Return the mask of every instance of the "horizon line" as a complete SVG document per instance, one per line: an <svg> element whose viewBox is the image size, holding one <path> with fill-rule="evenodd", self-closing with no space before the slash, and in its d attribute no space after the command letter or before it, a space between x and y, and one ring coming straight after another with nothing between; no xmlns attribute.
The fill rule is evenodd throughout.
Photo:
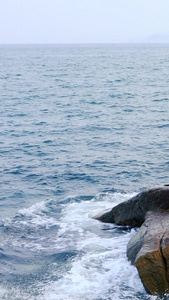
<svg viewBox="0 0 169 300"><path fill-rule="evenodd" d="M33 42L19 43L21 42L15 43L17 42L11 43L0 43L0 46L7 45L86 45L111 45L128 44L169 44L169 41L163 42L157 42L159 41L153 42L134 42L129 41L131 42L36 42L38 43Z"/></svg>

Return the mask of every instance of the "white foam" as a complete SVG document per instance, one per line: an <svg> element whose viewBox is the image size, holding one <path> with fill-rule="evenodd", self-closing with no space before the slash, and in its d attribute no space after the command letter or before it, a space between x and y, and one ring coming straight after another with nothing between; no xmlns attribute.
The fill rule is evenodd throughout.
<svg viewBox="0 0 169 300"><path fill-rule="evenodd" d="M23 215L30 216L32 216L32 214L37 213L42 213L42 211L46 211L47 210L46 203L48 202L42 201L40 202L39 202L35 204L28 208L22 209L21 208L18 212Z"/></svg>
<svg viewBox="0 0 169 300"><path fill-rule="evenodd" d="M35 204L28 208L19 210L18 213L22 215L23 216L30 217L29 227L30 226L37 226L35 227L42 226L40 227L45 226L47 229L50 225L51 226L56 224L56 220L52 217L50 217L47 215L46 214L48 211L47 205L49 201L43 201ZM26 225L28 224L28 220L23 220L19 222L22 225Z"/></svg>
<svg viewBox="0 0 169 300"><path fill-rule="evenodd" d="M116 232L117 228L114 224L104 224L90 217L106 209L110 209L116 204L129 198L134 195L124 195L119 193L107 195L97 197L89 201L83 201L79 203L70 203L63 205L59 220L53 216L48 217L48 202L42 202L33 206L28 209L20 210L19 213L28 218L19 220L18 226L27 221L29 226L39 226L43 224L47 226L58 225L60 229L51 237L52 241L45 242L45 236L41 236L35 241L29 242L26 240L23 246L30 248L34 251L40 250L44 247L52 247L52 252L76 251L77 255L68 261L68 267L59 269L59 279L55 281L51 281L43 283L41 282L39 290L41 295L36 296L34 300L104 300L139 299L136 293L141 293L143 300L155 299L157 298L147 295L139 278L136 268L130 265L126 257L126 247L129 240L135 233L134 229L129 232L126 231ZM19 298L19 292L17 290L15 299L29 299L26 294L22 294L22 298ZM53 266L51 271L53 275L57 275L58 270L56 264L56 271ZM5 297L1 299L9 299Z"/></svg>
<svg viewBox="0 0 169 300"><path fill-rule="evenodd" d="M131 266L126 257L126 246L131 237L135 234L134 230L127 233L114 235L113 232L116 226L112 224L104 224L89 218L89 214L105 208L111 208L113 203L118 203L130 197L132 195L126 195L116 194L114 199L114 195L107 195L102 201L95 199L85 202L68 204L64 209L57 241L59 248L66 250L76 249L82 254L72 260L70 270L64 274L62 278L56 282L51 283L45 287L43 297L39 299L48 300L81 300L111 299L113 300L124 299L133 295L133 299L137 299L136 293L141 293L146 299L150 299L145 292L135 267Z"/></svg>

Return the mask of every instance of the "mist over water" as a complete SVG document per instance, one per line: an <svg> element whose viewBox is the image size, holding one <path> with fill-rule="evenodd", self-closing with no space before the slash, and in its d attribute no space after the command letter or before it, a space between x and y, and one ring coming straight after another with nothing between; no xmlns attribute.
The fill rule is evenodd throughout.
<svg viewBox="0 0 169 300"><path fill-rule="evenodd" d="M168 143L169 134L168 107L169 95L168 91L169 45L36 45L14 46L0 46L0 136L0 179L1 185L0 206L0 226L1 238L0 242L1 286L0 299L70 300L157 299L146 294L138 276L136 269L130 265L126 258L126 244L136 231L128 228L120 228L112 224L103 224L92 219L93 215L129 198L143 188L158 184L168 184L169 158L168 152L169 148Z"/></svg>

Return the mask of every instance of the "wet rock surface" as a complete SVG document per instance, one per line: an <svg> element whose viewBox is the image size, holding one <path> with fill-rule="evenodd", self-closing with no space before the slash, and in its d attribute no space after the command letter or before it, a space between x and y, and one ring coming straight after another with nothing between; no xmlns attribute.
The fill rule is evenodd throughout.
<svg viewBox="0 0 169 300"><path fill-rule="evenodd" d="M145 216L148 211L164 210L169 209L169 186L159 186L148 189L146 189L127 201L125 201L116 206L111 210L110 211L103 214L97 218L99 220L103 222L110 223L115 223L118 225L127 225L133 227L140 227L143 223L145 219Z"/></svg>

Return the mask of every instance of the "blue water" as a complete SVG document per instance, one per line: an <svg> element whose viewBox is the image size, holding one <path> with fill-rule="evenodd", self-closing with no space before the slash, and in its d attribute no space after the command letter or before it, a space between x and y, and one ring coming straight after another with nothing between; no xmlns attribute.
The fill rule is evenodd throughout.
<svg viewBox="0 0 169 300"><path fill-rule="evenodd" d="M109 224L103 224L93 220L92 216L125 200L144 188L159 184L168 184L169 160L169 122L168 118L169 102L169 45L10 45L0 45L0 52L0 181L1 185L0 206L0 299L15 300L81 300L156 299L145 292L135 268L130 265L126 258L126 245L135 231Z"/></svg>

